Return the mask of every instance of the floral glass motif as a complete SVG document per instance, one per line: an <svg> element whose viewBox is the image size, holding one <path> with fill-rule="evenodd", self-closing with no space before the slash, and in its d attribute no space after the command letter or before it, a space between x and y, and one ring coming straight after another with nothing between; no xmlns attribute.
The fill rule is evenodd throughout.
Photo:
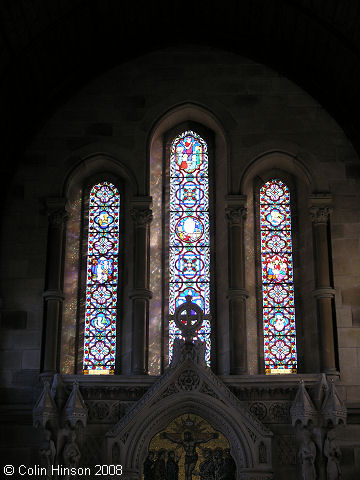
<svg viewBox="0 0 360 480"><path fill-rule="evenodd" d="M116 331L116 317L118 270L119 213L120 197L118 190L114 185L108 182L101 182L94 186L90 192L87 268L86 307L85 320L83 369L85 374L113 374L115 367Z"/></svg>
<svg viewBox="0 0 360 480"><path fill-rule="evenodd" d="M207 144L200 136L192 131L185 131L172 142L170 160L170 228L169 251L169 315L174 315L176 308L186 301L185 296L192 295L192 301L201 307L205 315L210 314L210 240L209 217L208 164ZM197 337L206 343L205 361L210 365L210 351L211 345L210 336L211 328L209 319L204 319L203 325L198 332ZM183 338L174 321L170 319L169 328L169 360L171 361L174 341L176 337Z"/></svg>
<svg viewBox="0 0 360 480"><path fill-rule="evenodd" d="M264 184L260 191L260 217L263 309L265 373L296 373L297 366L294 295L292 250L291 223L290 196L289 189L280 179L272 179Z"/></svg>

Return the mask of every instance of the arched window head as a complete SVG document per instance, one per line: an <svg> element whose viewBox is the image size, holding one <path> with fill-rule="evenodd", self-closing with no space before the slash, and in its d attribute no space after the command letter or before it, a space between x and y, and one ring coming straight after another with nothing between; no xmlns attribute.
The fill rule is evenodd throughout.
<svg viewBox="0 0 360 480"><path fill-rule="evenodd" d="M118 271L119 225L120 196L117 189L112 183L104 181L93 186L90 193L89 206L89 216L87 262L86 298L83 369L86 374L109 374L114 373L115 367L116 339L116 326Z"/></svg>
<svg viewBox="0 0 360 480"><path fill-rule="evenodd" d="M264 346L265 372L269 374L274 373L296 373L297 367L295 316L292 246L290 193L289 188L280 180L276 178L266 182L260 190L260 218L263 312Z"/></svg>
<svg viewBox="0 0 360 480"><path fill-rule="evenodd" d="M171 144L170 159L170 197L169 202L170 208L169 249L169 314L173 315L177 307L186 301L185 296L192 295L192 301L201 307L205 315L210 315L210 239L209 206L208 156L206 143L198 134L188 129L176 137ZM210 365L211 331L210 320L206 318L197 336L206 343L205 361ZM176 337L182 338L181 334L174 321L170 319L169 328L169 359L171 361L174 341Z"/></svg>

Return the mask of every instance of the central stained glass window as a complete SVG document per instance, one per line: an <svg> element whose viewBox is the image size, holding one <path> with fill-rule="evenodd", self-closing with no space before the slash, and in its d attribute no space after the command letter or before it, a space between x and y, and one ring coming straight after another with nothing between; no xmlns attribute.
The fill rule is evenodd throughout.
<svg viewBox="0 0 360 480"><path fill-rule="evenodd" d="M260 191L260 218L263 308L264 348L265 372L269 374L280 373L296 373L297 367L295 317L293 271L290 197L289 189L280 179L272 179L264 184Z"/></svg>
<svg viewBox="0 0 360 480"><path fill-rule="evenodd" d="M118 255L120 195L116 187L108 182L101 182L94 186L90 192L89 209L89 219L87 265L86 308L85 317L84 350L83 370L85 374L113 374L115 369L117 293L118 277Z"/></svg>
<svg viewBox="0 0 360 480"><path fill-rule="evenodd" d="M199 135L192 131L185 131L172 141L170 156L170 227L169 250L169 314L174 315L176 307L186 302L185 296L191 295L193 302L199 305L205 315L210 315L210 248L209 203L208 156L206 143ZM206 317L198 333L198 338L206 343L206 350L205 357L206 363L210 366L211 331L210 320ZM176 326L174 320L169 321L169 361L171 361L174 341L176 337L182 338L180 330Z"/></svg>

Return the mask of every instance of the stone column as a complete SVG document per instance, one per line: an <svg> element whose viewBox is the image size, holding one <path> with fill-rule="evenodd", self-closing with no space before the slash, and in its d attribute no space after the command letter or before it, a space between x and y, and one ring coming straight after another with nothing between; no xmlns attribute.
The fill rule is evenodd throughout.
<svg viewBox="0 0 360 480"><path fill-rule="evenodd" d="M62 257L63 249L63 235L67 214L65 208L65 198L47 198L46 203L49 220L46 268L45 289L43 294L44 302L44 320L42 377L51 377L57 372L58 344L58 337L60 310L64 297L61 288Z"/></svg>
<svg viewBox="0 0 360 480"><path fill-rule="evenodd" d="M248 293L245 289L244 236L244 222L246 218L246 197L241 195L233 195L227 197L227 203L226 214L228 222L228 243L229 265L229 322L230 352L230 373L236 375L247 373L247 340L246 317L246 300Z"/></svg>
<svg viewBox="0 0 360 480"><path fill-rule="evenodd" d="M130 213L133 220L135 229L134 236L134 287L130 294L133 303L132 308L133 316L132 339L132 373L139 375L147 374L148 366L148 361L147 357L148 349L148 303L152 296L149 287L149 228L152 218L152 212L150 208L152 201L151 197L135 197L132 202L132 206Z"/></svg>
<svg viewBox="0 0 360 480"><path fill-rule="evenodd" d="M330 261L329 254L330 250L328 230L328 224L331 211L330 207L332 198L330 194L316 194L310 196L310 214L313 226L313 232L315 255L315 289L313 293L316 300L319 325L319 331L321 346L321 371L329 374L336 373L334 338L334 332L335 320L333 317L333 302L335 291L332 286L330 271Z"/></svg>

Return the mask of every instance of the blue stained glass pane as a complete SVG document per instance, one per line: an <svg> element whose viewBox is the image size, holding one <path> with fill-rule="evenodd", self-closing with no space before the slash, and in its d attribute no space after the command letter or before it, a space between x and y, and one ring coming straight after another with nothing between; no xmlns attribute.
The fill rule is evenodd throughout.
<svg viewBox="0 0 360 480"><path fill-rule="evenodd" d="M176 308L186 301L185 296L192 295L192 301L198 304L206 314L210 314L210 238L209 219L208 164L207 145L201 137L192 131L187 131L176 137L172 144L170 159L170 217L169 250L169 313L173 315ZM210 366L210 355L211 343L210 339L211 329L209 320L205 320L198 333L198 337L206 342L206 362ZM181 337L181 333L177 328L174 322L170 320L169 327L169 359L172 359L173 344L175 337Z"/></svg>
<svg viewBox="0 0 360 480"><path fill-rule="evenodd" d="M209 282L210 278L210 266L208 262L204 261L204 257L209 256L209 247L179 247L170 249L170 270L171 272L170 281L181 283L188 281L197 281L199 280Z"/></svg>
<svg viewBox="0 0 360 480"><path fill-rule="evenodd" d="M209 220L209 212L194 209L183 212L171 211L170 214L170 247L175 246L209 246L210 241Z"/></svg>
<svg viewBox="0 0 360 480"><path fill-rule="evenodd" d="M93 187L90 193L87 266L86 308L85 319L83 373L100 374L114 373L115 365L116 333L116 314L118 271L119 210L120 202L120 196L115 186L108 182L101 182Z"/></svg>
<svg viewBox="0 0 360 480"><path fill-rule="evenodd" d="M262 278L263 302L264 352L266 373L296 373L297 366L295 316L293 274L290 195L288 187L278 179L271 179L260 189L260 220L261 242Z"/></svg>

